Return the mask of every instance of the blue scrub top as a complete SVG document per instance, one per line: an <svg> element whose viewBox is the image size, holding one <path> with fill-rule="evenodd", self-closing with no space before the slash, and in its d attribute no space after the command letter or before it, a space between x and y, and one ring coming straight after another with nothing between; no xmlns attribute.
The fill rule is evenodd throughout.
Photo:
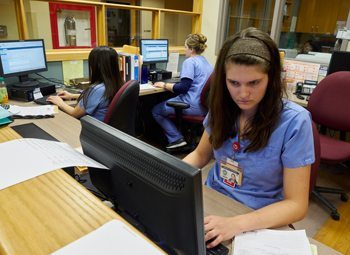
<svg viewBox="0 0 350 255"><path fill-rule="evenodd" d="M283 168L296 168L312 164L315 160L313 139L310 113L305 109L298 105L289 101L284 101L284 107L277 128L273 131L266 147L263 148L258 151L245 153L243 151L250 144L248 140L240 141L240 152L234 152L232 148L232 143L237 141L237 136L226 140L220 148L214 151L214 156L216 161L209 173L206 181L206 185L248 206L254 209L260 208L279 201L283 199ZM243 170L243 174L242 185L233 188L223 182L223 178L220 177L220 160L224 157L228 157L237 161ZM208 114L203 123L206 130L210 135L210 129L208 126Z"/></svg>
<svg viewBox="0 0 350 255"><path fill-rule="evenodd" d="M86 108L84 106L83 99L79 101L79 107L83 108L85 110L86 114L91 116L101 121L103 121L108 109L109 104L109 100L107 100L104 96L105 91L105 87L104 83L101 83L97 85L92 87L92 90L89 95Z"/></svg>
<svg viewBox="0 0 350 255"><path fill-rule="evenodd" d="M175 98L177 99L191 105L191 108L200 109L202 108L200 102L200 96L202 89L213 70L212 65L206 60L204 56L198 55L186 59L183 63L180 78L190 78L193 82L186 94L181 94ZM203 112L207 112L204 110L203 108Z"/></svg>

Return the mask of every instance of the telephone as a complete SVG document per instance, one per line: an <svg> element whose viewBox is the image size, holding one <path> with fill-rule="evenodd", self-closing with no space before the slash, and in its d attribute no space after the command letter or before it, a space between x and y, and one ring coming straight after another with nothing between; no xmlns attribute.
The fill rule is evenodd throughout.
<svg viewBox="0 0 350 255"><path fill-rule="evenodd" d="M307 80L305 80L303 84L303 82L297 82L296 87L296 89L295 94L298 95L307 95L307 96L311 95L313 91L316 87L317 83L317 81Z"/></svg>

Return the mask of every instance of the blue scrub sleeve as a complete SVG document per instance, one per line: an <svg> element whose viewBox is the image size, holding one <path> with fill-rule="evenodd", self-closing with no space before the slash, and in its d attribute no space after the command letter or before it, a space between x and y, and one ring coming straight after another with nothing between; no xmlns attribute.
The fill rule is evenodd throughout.
<svg viewBox="0 0 350 255"><path fill-rule="evenodd" d="M173 92L176 94L186 94L193 82L193 80L189 78L181 78L181 81L177 83L173 86Z"/></svg>

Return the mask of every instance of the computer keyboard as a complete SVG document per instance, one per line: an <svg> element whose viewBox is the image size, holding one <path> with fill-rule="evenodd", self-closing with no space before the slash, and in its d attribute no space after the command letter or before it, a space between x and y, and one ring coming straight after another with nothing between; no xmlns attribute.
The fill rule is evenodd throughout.
<svg viewBox="0 0 350 255"><path fill-rule="evenodd" d="M52 104L51 102L47 101L47 98L52 95L47 95L45 96L44 96L40 98L34 100L35 103L43 105L47 105ZM54 95L58 95L56 94L51 94Z"/></svg>
<svg viewBox="0 0 350 255"><path fill-rule="evenodd" d="M169 83L177 83L181 81L182 80L178 77L176 77L178 78L174 77L170 79L161 80L164 82Z"/></svg>
<svg viewBox="0 0 350 255"><path fill-rule="evenodd" d="M229 253L229 249L225 246L222 244L220 244L214 247L209 249L210 248L206 248L206 255L227 255Z"/></svg>

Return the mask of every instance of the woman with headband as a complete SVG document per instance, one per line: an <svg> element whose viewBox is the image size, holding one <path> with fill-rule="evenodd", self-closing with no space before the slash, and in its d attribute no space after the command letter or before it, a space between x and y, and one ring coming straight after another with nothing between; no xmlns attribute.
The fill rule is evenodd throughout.
<svg viewBox="0 0 350 255"><path fill-rule="evenodd" d="M196 167L201 168L207 164L214 154L215 162L207 177L206 185L256 210L249 213L232 217L221 217L212 215L205 217L205 239L210 241L208 248L214 247L221 242L232 238L242 232L259 229L283 226L300 220L305 216L308 207L309 191L310 166L314 161L314 150L311 120L309 112L303 108L282 98L284 90L281 80L281 68L278 48L268 34L254 28L248 28L229 38L224 44L219 54L214 71L215 76L210 93L209 112L204 122L205 131L197 148L183 160ZM235 184L229 180L233 173L237 178Z"/></svg>

